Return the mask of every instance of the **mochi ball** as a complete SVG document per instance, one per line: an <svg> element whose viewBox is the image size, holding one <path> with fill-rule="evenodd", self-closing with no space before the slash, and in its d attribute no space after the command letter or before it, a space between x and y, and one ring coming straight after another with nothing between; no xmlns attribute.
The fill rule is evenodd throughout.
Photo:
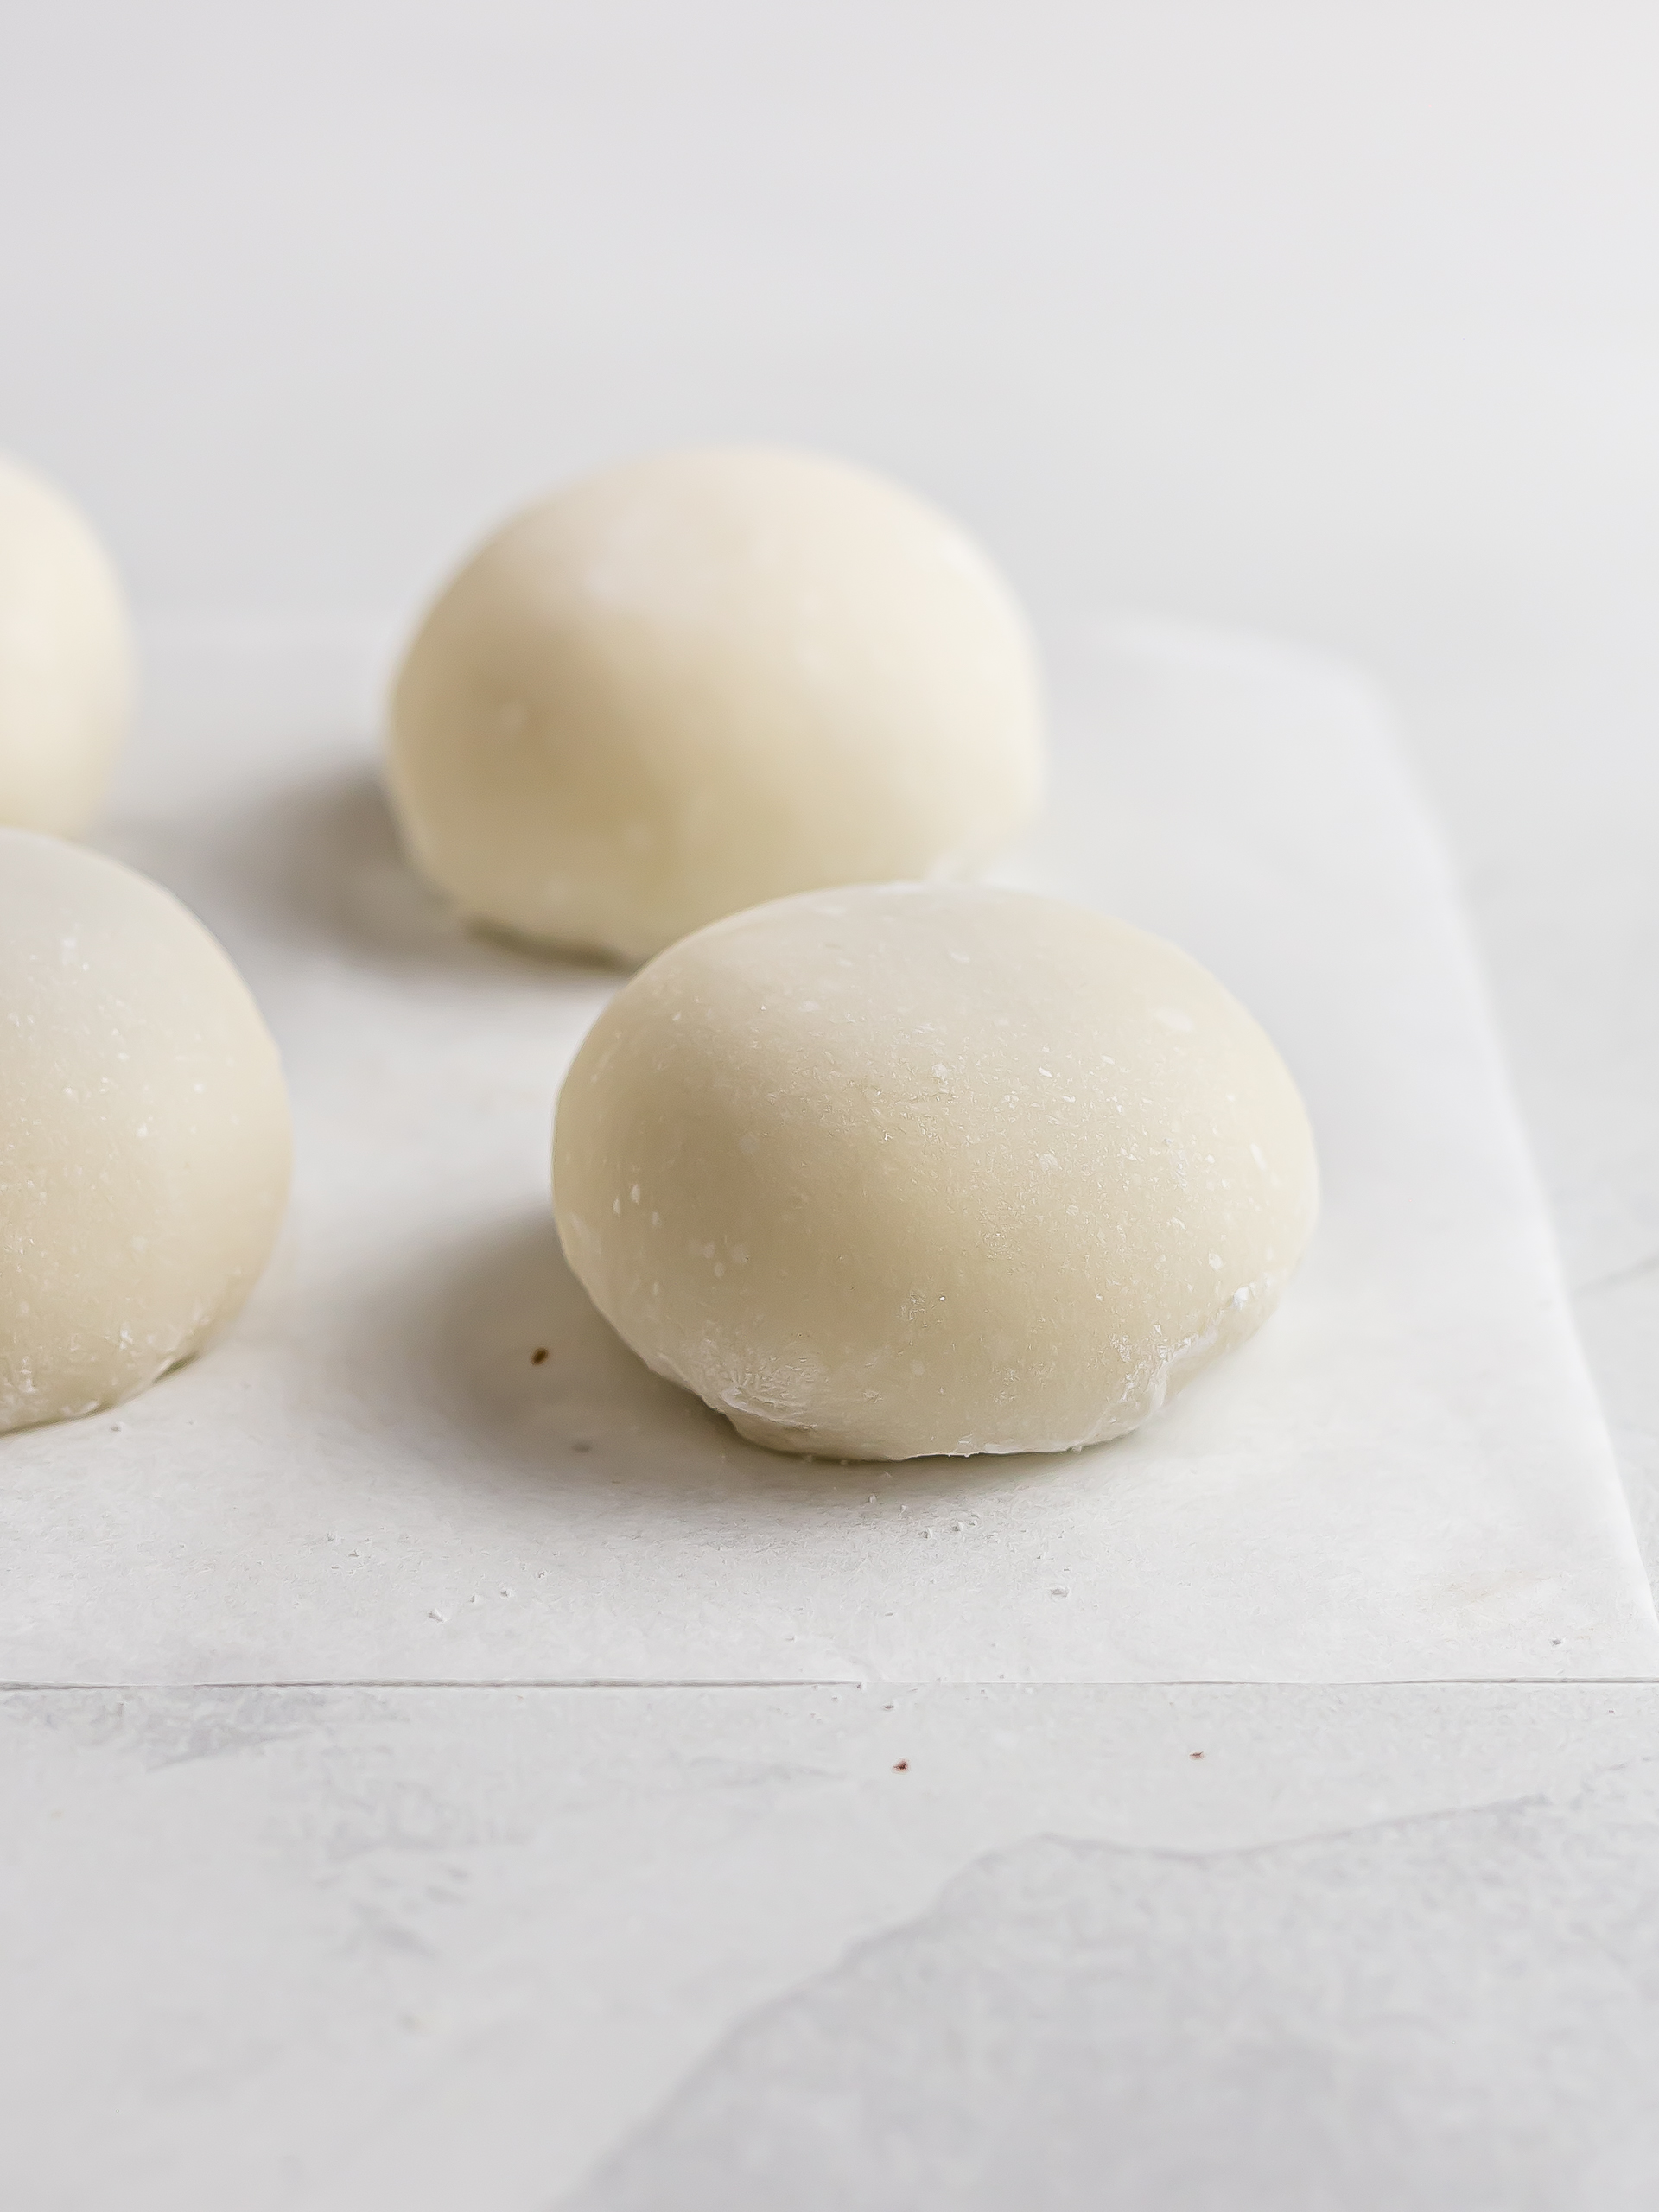
<svg viewBox="0 0 1659 2212"><path fill-rule="evenodd" d="M289 1116L276 1048L244 983L217 942L166 891L105 857L47 836L0 829L0 1431L84 1414L128 1398L196 1352L238 1312L267 1261L283 1215L289 1172Z"/></svg>
<svg viewBox="0 0 1659 2212"><path fill-rule="evenodd" d="M1267 1319L1302 1254L1316 1217L1318 1177L1309 1123L1293 1079L1262 1028L1210 975L1175 947L1104 915L1009 889L891 885L807 894L728 918L683 940L644 969L612 1001L583 1044L562 1090L555 1135L554 1203L566 1256L598 1308L649 1367L696 1393L752 1440L781 1450L854 1459L1075 1449L1131 1430Z"/></svg>
<svg viewBox="0 0 1659 2212"><path fill-rule="evenodd" d="M1044 776L1040 702L1033 651L1022 612L983 552L948 518L905 490L861 469L794 452L719 449L647 459L576 484L512 521L462 569L425 618L397 678L391 706L388 783L413 860L466 918L541 942L637 962L719 916L793 892L851 880L961 878L975 872L1031 820Z"/></svg>
<svg viewBox="0 0 1659 2212"><path fill-rule="evenodd" d="M118 581L98 540L75 509L46 481L0 455L0 823L73 836L86 826L103 796L130 715L134 687L134 653L130 624Z"/></svg>

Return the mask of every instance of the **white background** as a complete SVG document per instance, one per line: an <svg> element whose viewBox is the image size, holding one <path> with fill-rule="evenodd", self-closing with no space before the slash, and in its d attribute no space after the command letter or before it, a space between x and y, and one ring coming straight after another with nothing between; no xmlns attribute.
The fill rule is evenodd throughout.
<svg viewBox="0 0 1659 2212"><path fill-rule="evenodd" d="M7 335L0 391L8 441L74 486L108 531L147 610L401 609L501 507L578 467L671 440L759 433L825 442L919 479L985 530L1046 614L1106 596L1294 625L1392 663L1466 658L1471 603L1530 623L1655 480L1651 376L1659 320L1659 153L1651 125L1659 27L1645 7L1444 4L60 4L7 9L0 107ZM1651 563L1650 533L1623 551Z"/></svg>
<svg viewBox="0 0 1659 2212"><path fill-rule="evenodd" d="M1599 4L789 4L81 6L0 4L0 442L66 483L105 531L153 632L408 615L472 535L560 475L645 446L757 434L823 443L897 471L952 506L994 546L1058 652L1076 620L1119 609L1262 626L1351 655L1388 685L1453 842L1649 1561L1659 1531L1659 14ZM1515 1998L1482 2032L1471 2133L1411 2099L1377 2017L1439 2018L1457 1974L1368 1996L1376 1827L1353 1862L1353 1946L1323 1955L1325 2043L1244 2013L1294 2112L1371 2111L1404 2167L1357 2126L1319 2167L1313 2126L1240 2133L1233 2075L1179 2069L1084 2143L1141 2205L1286 2204L1311 2170L1326 2201L1479 2204L1650 2202L1654 2158L1618 2070L1659 2040L1635 1930L1651 1922L1652 1815L1577 1780L1652 1744L1655 1694L1446 1689L1327 1700L1212 1691L1201 1713L1155 1690L1058 1702L1014 1728L1046 1778L1024 1798L984 1779L987 1736L945 1698L926 1812L890 1809L893 1763L835 1719L657 1707L601 1757L593 1718L541 1711L529 1750L499 1715L465 1731L438 1691L396 1704L15 1699L30 1762L6 1924L29 1973L26 2203L164 2203L410 2202L469 2184L502 2205L540 2205L601 2158L713 2049L679 2121L654 2122L594 2202L655 2204L677 2170L728 2212L774 2044L828 2080L837 2044L813 1985L853 1940L903 1923L1039 1992L1086 2073L1099 1997L1052 1980L1029 1898L1105 1895L1126 1865L995 1873L963 1914L927 1902L957 1868L1051 1830L1208 1853L1564 1788L1571 1849L1446 1811L1409 1893L1451 1897L1467 1853L1519 1922L1571 1928L1585 1836L1590 1893L1625 1912L1595 1956L1630 1966L1617 2003L1584 1982L1572 1940L1500 1958L1459 1907L1420 1941ZM1036 2156L1053 2115L963 2025L959 2090ZM994 2178L975 2196L923 2126L910 2201L1015 2202ZM783 2126L763 2201L817 2202L813 2135ZM1231 2148L1220 2196L1167 2157L1197 2115ZM1160 1940L1114 1967L1134 2004L1168 1998L1173 1955ZM533 2084L574 2065L586 2121L546 2135ZM855 1959L828 1986L890 2019L893 1986ZM925 1961L907 2064L950 2102L950 2069L929 2073ZM839 2083L840 2141L860 2144L871 2095ZM1092 2202L1044 2166L1047 2202Z"/></svg>

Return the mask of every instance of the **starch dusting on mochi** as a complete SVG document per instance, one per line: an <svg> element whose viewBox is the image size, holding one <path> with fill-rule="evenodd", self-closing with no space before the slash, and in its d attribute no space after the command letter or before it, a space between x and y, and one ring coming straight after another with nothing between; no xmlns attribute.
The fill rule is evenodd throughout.
<svg viewBox="0 0 1659 2212"><path fill-rule="evenodd" d="M743 449L671 454L618 468L565 490L511 522L461 569L428 613L393 689L387 779L407 848L417 866L466 918L539 942L638 961L718 917L795 892L842 882L970 877L1033 818L1042 791L1043 745L1037 667L1024 614L983 552L953 522L905 490L861 469L798 453Z"/></svg>
<svg viewBox="0 0 1659 2212"><path fill-rule="evenodd" d="M128 1398L201 1349L239 1311L267 1261L283 1216L289 1171L289 1115L276 1048L243 982L214 938L164 890L109 859L51 837L0 829L0 1432L85 1414Z"/></svg>
<svg viewBox="0 0 1659 2212"><path fill-rule="evenodd" d="M1213 978L1175 947L1101 914L1008 889L895 885L804 895L730 918L675 945L631 981L594 1025L563 1086L555 1135L554 1198L565 1254L599 1309L650 1367L696 1392L753 1440L781 1450L855 1459L1077 1448L1131 1430L1267 1319L1302 1255L1318 1212L1318 1170L1306 1115L1292 1078L1262 1028Z"/></svg>

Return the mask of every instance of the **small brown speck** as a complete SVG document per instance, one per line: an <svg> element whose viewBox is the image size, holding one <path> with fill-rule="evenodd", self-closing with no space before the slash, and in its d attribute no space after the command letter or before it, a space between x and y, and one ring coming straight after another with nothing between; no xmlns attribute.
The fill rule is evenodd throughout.
<svg viewBox="0 0 1659 2212"><path fill-rule="evenodd" d="M549 1357L549 1350L544 1347L539 1347L533 1351L531 1357L531 1364L539 1364L544 1363Z"/></svg>
<svg viewBox="0 0 1659 2212"><path fill-rule="evenodd" d="M1190 1753L1190 1758L1193 1759L1200 1759L1205 1756L1201 1751L1196 1751Z"/></svg>
<svg viewBox="0 0 1659 2212"><path fill-rule="evenodd" d="M902 1759L895 1763L893 1771L900 1772L906 1770L909 1764L907 1759Z"/></svg>

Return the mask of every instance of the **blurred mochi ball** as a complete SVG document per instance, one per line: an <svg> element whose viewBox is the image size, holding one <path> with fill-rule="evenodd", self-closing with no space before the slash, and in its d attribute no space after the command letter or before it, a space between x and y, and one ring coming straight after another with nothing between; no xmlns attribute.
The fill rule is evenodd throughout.
<svg viewBox="0 0 1659 2212"><path fill-rule="evenodd" d="M94 533L76 510L51 484L0 454L0 824L73 836L84 830L102 799L130 715L135 685L134 653L129 616L117 575Z"/></svg>
<svg viewBox="0 0 1659 2212"><path fill-rule="evenodd" d="M907 491L859 467L793 451L733 449L671 454L618 467L566 488L511 521L464 565L423 620L397 678L391 705L388 783L415 863L466 918L532 940L636 962L722 915L788 893L853 881L970 877L1035 816L1044 780L1041 708L1036 658L1021 608L985 554L954 522Z"/></svg>

